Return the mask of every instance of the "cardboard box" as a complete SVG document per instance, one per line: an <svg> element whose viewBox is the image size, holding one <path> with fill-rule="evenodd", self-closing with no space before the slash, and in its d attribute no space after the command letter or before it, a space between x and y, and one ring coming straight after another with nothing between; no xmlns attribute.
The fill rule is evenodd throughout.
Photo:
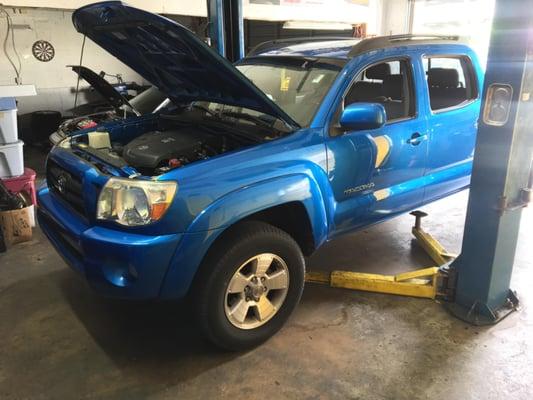
<svg viewBox="0 0 533 400"><path fill-rule="evenodd" d="M31 215L30 216L31 207L27 207L22 209L0 212L0 227L2 230L5 242L8 247L14 244L32 240Z"/></svg>

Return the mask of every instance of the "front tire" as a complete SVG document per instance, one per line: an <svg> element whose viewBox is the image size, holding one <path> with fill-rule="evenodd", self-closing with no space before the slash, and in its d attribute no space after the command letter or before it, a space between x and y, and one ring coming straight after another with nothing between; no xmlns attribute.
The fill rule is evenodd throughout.
<svg viewBox="0 0 533 400"><path fill-rule="evenodd" d="M276 333L283 325L299 302L303 290L305 274L305 261L298 244L285 232L266 223L251 221L242 223L215 244L204 261L197 283L195 301L196 313L200 327L208 339L216 345L227 350L244 350L258 345Z"/></svg>

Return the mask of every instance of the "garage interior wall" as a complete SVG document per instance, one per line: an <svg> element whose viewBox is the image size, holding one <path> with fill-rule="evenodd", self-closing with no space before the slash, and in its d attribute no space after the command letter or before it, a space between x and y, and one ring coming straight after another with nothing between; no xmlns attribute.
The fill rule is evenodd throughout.
<svg viewBox="0 0 533 400"><path fill-rule="evenodd" d="M65 66L79 64L83 36L74 30L71 20L72 12L57 10L21 8L16 9L6 8L7 12L11 15L15 37L15 50L10 39L8 43L7 51L12 60L17 63L17 52L20 58L22 66L20 73L22 83L35 85L38 91L38 96L20 98L18 102L19 113L23 114L29 112L41 109L66 111L73 106L77 75ZM83 64L97 72L103 70L111 74L121 73L125 81L135 81L140 84L146 83L133 71L87 39L85 47ZM39 40L46 40L54 46L55 55L53 59L47 62L38 61L32 54L32 44ZM0 49L0 85L8 85L15 84L15 72L9 62L3 49ZM0 39L3 43L6 33L6 20L0 16Z"/></svg>
<svg viewBox="0 0 533 400"><path fill-rule="evenodd" d="M4 8L11 15L15 37L16 54L9 38L7 52L17 65L17 53L21 60L21 83L36 85L38 96L19 98L18 103L19 115L39 110L50 110L59 111L67 116L74 104L77 76L66 65L79 65L83 36L74 30L71 19L73 11L46 9L24 8ZM133 81L141 85L149 84L142 77L87 38L85 45L83 60L83 65L97 72L104 71L110 74L121 74L125 82ZM55 52L54 58L46 63L38 60L32 55L32 44L38 40L45 40L51 43ZM0 48L0 85L15 85L15 72L2 48ZM170 16L196 32L206 22L206 18L185 16ZM81 79L78 105L94 98L94 93L88 90L88 85ZM3 43L6 33L6 21L0 13L0 43ZM113 78L107 78L112 83L118 82Z"/></svg>
<svg viewBox="0 0 533 400"><path fill-rule="evenodd" d="M381 0L380 4L381 16L381 20L379 33L382 35L391 35L408 33L409 28L408 24L409 16L409 0Z"/></svg>
<svg viewBox="0 0 533 400"><path fill-rule="evenodd" d="M21 98L18 105L20 114L46 109L59 111L67 116L74 103L77 76L64 66L79 63L82 36L75 31L71 22L72 9L93 2L92 0L53 0L49 1L33 0L11 0L6 3L18 6L4 7L13 20L17 51L24 66L21 73L23 83L36 84L38 96ZM348 36L351 32L347 30L327 30L283 29L283 23L287 20L357 23L367 22L367 34L396 34L407 33L409 28L409 0L300 0L292 2L265 0L244 0L246 50L263 41L278 38L309 36ZM489 36L490 22L494 0L416 0L414 4L413 33L454 33L471 38L471 45L480 53L483 63ZM142 1L134 0L130 4L147 9L152 12L171 13L173 18L184 24L204 37L206 0L179 1L175 0ZM142 78L87 39L83 63L97 72L103 70L111 74L121 73L125 81L145 84ZM32 56L31 47L36 40L47 40L55 47L55 58L49 62L40 62ZM13 84L15 74L6 57L3 53L0 59L0 85ZM6 37L6 23L5 18L0 17L0 42ZM84 89L79 99L80 104L84 102L88 91ZM8 42L8 52L12 58L16 59L12 46ZM181 13L188 16L177 16L173 13ZM47 8L28 8L28 6L41 7Z"/></svg>
<svg viewBox="0 0 533 400"><path fill-rule="evenodd" d="M21 73L22 83L36 85L38 96L22 98L18 102L19 114L24 114L39 110L56 110L67 116L74 103L77 76L65 66L78 65L83 37L74 30L71 22L72 10L89 3L94 0L53 0L49 1L31 0L8 0L4 8L11 16L14 27L16 53L20 56L23 66ZM294 37L323 35L344 36L350 35L350 30L338 31L283 29L284 20L324 21L333 22L367 23L367 32L372 35L378 32L381 19L381 0L304 0L276 5L274 1L244 0L244 14L247 21L247 48L260 42L282 37ZM154 12L165 13L187 26L201 36L205 36L205 27L200 26L199 17L205 22L206 8L206 0L191 0L187 2L172 0L147 1L133 0L129 4ZM110 74L120 73L125 81L134 81L139 84L146 84L140 76L87 39L84 54L83 64L97 72L104 71ZM38 40L46 40L54 46L55 56L50 62L39 62L32 54L32 44ZM4 53L0 58L0 85L14 84L15 73ZM87 90L82 80L78 104L82 104L95 95ZM6 34L6 19L0 16L0 41L3 42ZM7 47L10 57L16 61L16 55L10 40ZM110 82L115 83L111 77Z"/></svg>

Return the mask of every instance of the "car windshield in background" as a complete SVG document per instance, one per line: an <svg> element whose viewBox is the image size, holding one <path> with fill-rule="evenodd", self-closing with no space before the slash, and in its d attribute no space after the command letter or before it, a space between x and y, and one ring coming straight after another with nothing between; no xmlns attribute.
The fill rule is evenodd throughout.
<svg viewBox="0 0 533 400"><path fill-rule="evenodd" d="M151 113L168 97L160 91L155 87L153 86L128 101L134 109L138 111L142 115Z"/></svg>
<svg viewBox="0 0 533 400"><path fill-rule="evenodd" d="M321 102L340 70L339 66L326 64L303 61L300 65L262 64L245 64L237 65L237 69L247 77L287 114L303 127L308 126Z"/></svg>

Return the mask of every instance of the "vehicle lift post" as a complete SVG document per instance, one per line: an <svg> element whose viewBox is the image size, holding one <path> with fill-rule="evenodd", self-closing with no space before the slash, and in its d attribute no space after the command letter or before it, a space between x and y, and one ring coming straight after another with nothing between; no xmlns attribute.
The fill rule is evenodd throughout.
<svg viewBox="0 0 533 400"><path fill-rule="evenodd" d="M464 235L461 254L451 265L458 275L455 302L448 305L449 311L462 320L478 325L497 323L519 305L516 296L509 288L513 266L522 210L531 201L531 170L533 142L533 9L530 2L518 0L497 0L494 16L483 95L483 100L478 131Z"/></svg>
<svg viewBox="0 0 533 400"><path fill-rule="evenodd" d="M208 34L211 44L221 56L226 57L229 61L234 62L244 57L244 33L243 10L242 0L207 0L208 20Z"/></svg>

